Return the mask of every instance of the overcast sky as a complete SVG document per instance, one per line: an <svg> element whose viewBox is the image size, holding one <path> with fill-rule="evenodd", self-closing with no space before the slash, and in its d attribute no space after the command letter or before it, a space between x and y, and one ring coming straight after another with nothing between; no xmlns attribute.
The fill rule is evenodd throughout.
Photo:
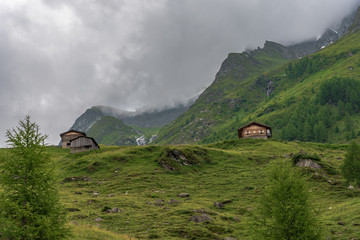
<svg viewBox="0 0 360 240"><path fill-rule="evenodd" d="M229 52L241 52L246 48L262 47L265 39L287 44L301 41L321 34L324 29L352 11L359 0L149 0L0 0L0 146L4 146L5 130L14 126L28 114L39 124L43 133L49 134L49 142L53 144L60 140L59 135L70 127L78 116L88 108L95 105L107 105L126 110L133 110L137 108L163 106L183 101L211 84L222 62Z"/></svg>

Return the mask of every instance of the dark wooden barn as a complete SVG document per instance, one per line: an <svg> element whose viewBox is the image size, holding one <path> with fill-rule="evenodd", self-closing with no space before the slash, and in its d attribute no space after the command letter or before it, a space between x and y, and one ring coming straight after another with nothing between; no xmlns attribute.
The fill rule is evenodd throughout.
<svg viewBox="0 0 360 240"><path fill-rule="evenodd" d="M80 136L76 138L71 140L70 143L71 153L76 153L85 151L89 150L98 149L99 147L94 138L89 137L85 136Z"/></svg>
<svg viewBox="0 0 360 240"><path fill-rule="evenodd" d="M62 143L62 145L61 143L62 148L70 148L70 142L71 140L81 136L85 136L87 135L83 132L82 132L75 130L72 129L68 131L60 134L61 139Z"/></svg>
<svg viewBox="0 0 360 240"><path fill-rule="evenodd" d="M248 138L263 139L267 139L272 137L272 134L271 127L257 122L252 122L238 129L238 137L241 138Z"/></svg>

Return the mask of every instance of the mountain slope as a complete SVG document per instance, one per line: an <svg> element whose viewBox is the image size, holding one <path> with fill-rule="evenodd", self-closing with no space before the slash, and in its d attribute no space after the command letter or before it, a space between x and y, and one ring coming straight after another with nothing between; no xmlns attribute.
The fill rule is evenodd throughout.
<svg viewBox="0 0 360 240"><path fill-rule="evenodd" d="M256 76L279 65L283 64L296 57L296 53L289 49L277 43L267 41L262 49L259 48L253 51L238 53L231 53L223 63L213 83L201 94L199 98L190 108L187 112L174 121L164 127L159 133L156 142L165 143L187 143L196 142L204 138L213 132L213 127L223 124L235 115L247 114L250 111L273 91L274 86L271 81L258 81L254 82Z"/></svg>
<svg viewBox="0 0 360 240"><path fill-rule="evenodd" d="M328 99L328 103L320 103L318 99L326 81L332 81L332 85L343 84L344 87L353 84L357 85L360 72L360 32L347 35L323 50L308 57L293 61L289 64L280 64L289 60L285 58L276 58L283 60L269 65L259 64L254 57L250 57L252 53L231 54L224 62L213 84L207 89L187 112L161 130L157 141L161 143L185 143L198 142L207 143L236 137L236 129L250 121L259 121L272 126L275 138L289 140L343 142L356 138L360 133L359 129L360 115L359 110L356 106L356 100L351 101L342 92L341 102ZM269 59L274 59L274 55L262 54ZM331 80L336 76L340 80ZM273 49L274 54L279 51ZM353 93L354 100L357 95ZM337 89L330 86L329 89Z"/></svg>
<svg viewBox="0 0 360 240"><path fill-rule="evenodd" d="M117 145L121 146L136 145L136 136L140 134L133 128L125 124L120 120L114 117L109 116L105 116L95 123L86 133L89 136L95 138L97 142L102 144L109 145Z"/></svg>
<svg viewBox="0 0 360 240"><path fill-rule="evenodd" d="M326 29L324 33L321 36L299 43L288 46L287 47L291 49L297 53L299 57L307 56L318 51L336 41L343 36L351 32L354 33L358 28L354 26L360 26L357 23L360 13L356 10L347 16L338 23Z"/></svg>
<svg viewBox="0 0 360 240"><path fill-rule="evenodd" d="M104 106L95 106L88 109L80 116L75 121L70 129L86 132L88 136L94 137L97 141L99 143L107 145L143 145L151 142L156 136L157 129L158 129L176 118L183 113L187 111L190 105L194 100L190 99L186 104L182 104L177 106L160 109L145 110L136 112L123 111L112 107Z"/></svg>

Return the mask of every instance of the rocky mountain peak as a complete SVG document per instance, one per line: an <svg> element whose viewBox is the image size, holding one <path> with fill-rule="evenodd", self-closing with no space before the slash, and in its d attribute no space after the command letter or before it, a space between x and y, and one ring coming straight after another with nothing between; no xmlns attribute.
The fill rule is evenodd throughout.
<svg viewBox="0 0 360 240"><path fill-rule="evenodd" d="M349 27L347 32L349 33L353 33L360 29L360 7L359 7L353 16L352 24Z"/></svg>
<svg viewBox="0 0 360 240"><path fill-rule="evenodd" d="M341 20L336 24L327 28L321 36L311 39L295 44L287 46L290 49L296 52L299 57L303 57L309 55L318 51L336 41L343 36L349 33L353 33L360 29L360 6L358 9L347 16Z"/></svg>

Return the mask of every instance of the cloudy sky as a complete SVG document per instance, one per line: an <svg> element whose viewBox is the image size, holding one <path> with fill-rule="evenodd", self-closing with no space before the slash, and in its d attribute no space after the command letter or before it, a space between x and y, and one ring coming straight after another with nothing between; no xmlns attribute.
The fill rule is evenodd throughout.
<svg viewBox="0 0 360 240"><path fill-rule="evenodd" d="M217 71L229 52L241 52L246 48L261 47L266 39L286 44L298 42L321 34L327 26L331 25L354 9L360 0L181 0L0 0L0 146L4 146L5 130L14 126L28 114L39 124L43 132L49 134L49 143L58 143L60 133L66 131L73 124L74 120L88 108L95 105L107 105L126 110L133 110L138 108L163 106L183 101L211 84Z"/></svg>

